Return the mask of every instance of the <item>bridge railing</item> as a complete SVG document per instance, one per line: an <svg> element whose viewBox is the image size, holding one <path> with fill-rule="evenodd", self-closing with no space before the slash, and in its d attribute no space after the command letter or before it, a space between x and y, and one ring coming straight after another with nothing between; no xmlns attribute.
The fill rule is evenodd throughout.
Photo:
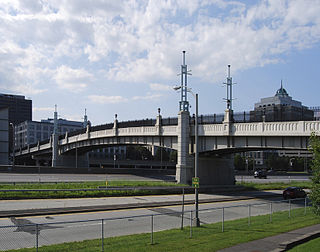
<svg viewBox="0 0 320 252"><path fill-rule="evenodd" d="M251 122L250 117L250 112L238 112L233 114L234 123L233 128L233 132L247 134L257 132L268 132L278 134L282 131L284 135L292 134L294 132L299 135L302 132L310 133L313 131L320 131L320 126L319 121L301 121L279 122ZM154 134L156 131L156 119L145 119L143 120L117 122L118 132L122 134L130 133L131 134L136 132L139 136L143 133L150 133ZM198 118L199 130L199 134L202 135L217 133L225 134L222 123L224 118L224 114L213 114L211 115L200 115ZM95 126L89 128L89 133L90 137L97 137L100 135L110 135L114 134L113 130L114 124L112 123ZM172 135L176 134L176 127L178 123L178 117L169 117L167 118L162 118L161 122L162 126L162 133ZM72 132L68 132L69 141L76 141L76 135L78 140L86 139L86 129L81 129ZM34 143L21 149L22 152L26 152L29 149L33 149L38 146L38 143ZM40 146L45 145L48 149L49 139L43 141L39 142ZM191 115L190 122L191 128L194 125L195 117ZM65 134L59 136L59 140L63 142L66 136ZM19 150L16 150L17 155L19 155Z"/></svg>

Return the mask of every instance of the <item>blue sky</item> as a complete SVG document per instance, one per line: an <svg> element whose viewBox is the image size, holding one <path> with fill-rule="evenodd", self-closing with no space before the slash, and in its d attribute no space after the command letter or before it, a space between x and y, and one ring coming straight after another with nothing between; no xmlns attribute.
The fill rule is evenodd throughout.
<svg viewBox="0 0 320 252"><path fill-rule="evenodd" d="M125 1L103 0L54 0L50 1L38 0L0 0L0 92L23 95L33 100L33 121L53 117L54 105L57 104L60 117L71 120L82 121L85 108L92 125L112 122L116 113L120 121L150 118L155 118L159 106L164 117L177 116L178 108L179 94L172 90L172 86L178 85L182 51L186 49L186 63L192 71L188 84L194 92L199 93L199 114L223 113L226 106L223 101L226 91L223 85L227 75L227 65L231 63L231 74L235 83L233 108L235 112L248 111L263 97L273 96L280 85L281 79L290 96L308 106L320 106L318 77L320 52L320 0L266 0L262 1L184 0L129 0ZM190 96L191 114L194 110L194 100Z"/></svg>

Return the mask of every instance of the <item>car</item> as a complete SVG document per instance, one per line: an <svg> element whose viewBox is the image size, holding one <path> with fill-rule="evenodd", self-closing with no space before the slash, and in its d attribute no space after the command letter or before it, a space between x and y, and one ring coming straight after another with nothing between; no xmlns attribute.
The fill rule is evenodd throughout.
<svg viewBox="0 0 320 252"><path fill-rule="evenodd" d="M308 195L306 193L302 188L298 187L290 187L286 188L283 192L283 198L286 199L303 198L304 198Z"/></svg>
<svg viewBox="0 0 320 252"><path fill-rule="evenodd" d="M254 172L254 178L265 178L266 180L267 176L267 173L265 171L261 170L258 170Z"/></svg>

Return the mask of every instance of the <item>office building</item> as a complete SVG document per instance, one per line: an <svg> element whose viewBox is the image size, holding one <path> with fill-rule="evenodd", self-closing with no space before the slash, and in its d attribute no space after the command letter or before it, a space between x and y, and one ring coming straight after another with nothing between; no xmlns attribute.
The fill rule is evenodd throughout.
<svg viewBox="0 0 320 252"><path fill-rule="evenodd" d="M26 99L25 100L25 96L17 95L4 94L0 94L0 108L8 108L9 110L9 123L13 123L15 125L25 121L31 121L32 119L32 100Z"/></svg>
<svg viewBox="0 0 320 252"><path fill-rule="evenodd" d="M40 122L32 121L25 121L15 126L15 149L26 147L25 146L37 143L37 142L49 139L53 132L54 124L54 119L48 119L46 120L41 120ZM71 121L62 119L58 119L58 134L61 135L67 132L71 132L83 128L83 122Z"/></svg>
<svg viewBox="0 0 320 252"><path fill-rule="evenodd" d="M260 102L256 103L253 111L250 111L250 121L254 122L263 121L307 121L314 120L314 112L310 109L305 106L299 101L294 100L289 96L287 92L283 87L281 82L281 87L277 91L275 95L271 97L262 98Z"/></svg>
<svg viewBox="0 0 320 252"><path fill-rule="evenodd" d="M9 130L8 132L9 124L9 109L7 108L0 108L0 164L3 165L7 165L9 162Z"/></svg>
<svg viewBox="0 0 320 252"><path fill-rule="evenodd" d="M9 157L12 153L13 145L13 126L27 120L32 120L32 100L26 99L25 100L25 96L19 95L6 94L0 93L0 109L8 109L8 129L7 127L8 135L8 158L10 159L13 157L9 158Z"/></svg>

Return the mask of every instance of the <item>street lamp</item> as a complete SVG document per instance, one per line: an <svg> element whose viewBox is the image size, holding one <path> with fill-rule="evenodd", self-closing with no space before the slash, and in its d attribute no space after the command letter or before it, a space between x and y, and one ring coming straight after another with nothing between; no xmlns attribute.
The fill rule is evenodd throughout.
<svg viewBox="0 0 320 252"><path fill-rule="evenodd" d="M191 88L187 88L187 92L191 93L195 99L195 107L196 111L195 118L195 171L194 175L196 179L198 176L198 96L197 92L195 95L192 91ZM199 227L200 226L199 211L199 196L198 187L195 187L195 215L196 213L195 220L196 226ZM182 86L176 86L172 88L176 91L182 88L180 87Z"/></svg>

